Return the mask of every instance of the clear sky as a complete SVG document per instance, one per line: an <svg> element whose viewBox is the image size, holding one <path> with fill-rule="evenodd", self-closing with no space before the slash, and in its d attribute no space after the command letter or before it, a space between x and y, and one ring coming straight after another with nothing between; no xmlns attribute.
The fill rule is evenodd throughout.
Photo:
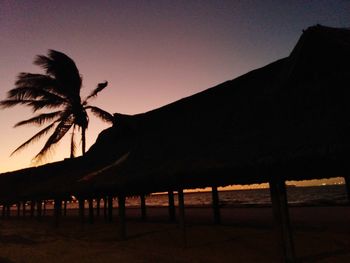
<svg viewBox="0 0 350 263"><path fill-rule="evenodd" d="M150 110L203 90L279 59L288 55L304 29L317 23L337 27L350 27L350 1L341 0L306 0L282 1L278 0L216 1L165 0L161 1L102 1L50 1L46 0L26 1L0 0L0 98L4 99L8 90L12 88L18 72L27 72L38 73L43 71L32 64L35 55L46 54L48 49L54 49L65 53L74 59L83 77L83 95L95 88L97 83L105 80L109 80L109 85L94 102L98 106L112 113L116 112L134 114ZM38 127L28 127L12 128L16 122L33 116L29 109L18 107L0 111L1 130L0 145L0 172L23 168L31 165L31 160L43 145L45 139L12 157L8 157L14 149L38 131ZM91 118L87 136L88 146L94 143L99 132L108 126L98 120ZM61 143L48 161L54 161L69 157L68 140Z"/></svg>

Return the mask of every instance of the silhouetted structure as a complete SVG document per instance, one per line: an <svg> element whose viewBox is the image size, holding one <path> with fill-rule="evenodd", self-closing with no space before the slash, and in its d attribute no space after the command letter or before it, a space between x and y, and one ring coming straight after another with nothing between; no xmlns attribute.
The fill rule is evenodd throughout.
<svg viewBox="0 0 350 263"><path fill-rule="evenodd" d="M130 116L115 113L115 125L101 133L97 140L84 157L3 174L0 181L0 197L3 203L40 199L66 198L70 195L92 197L119 196L119 205L124 208L125 196L164 191L178 191L180 195L180 223L184 226L182 190L190 188L213 187L234 184L270 183L274 213L282 234L286 260L292 263L295 259L292 239L290 231L284 180L318 179L342 176L349 180L347 163L350 146L350 88L350 30L315 26L306 30L289 56L230 81L149 112ZM123 208L118 219L125 225ZM220 221L220 215L216 207L215 221ZM125 237L125 230L121 230L121 238ZM214 192L214 203L218 202Z"/></svg>

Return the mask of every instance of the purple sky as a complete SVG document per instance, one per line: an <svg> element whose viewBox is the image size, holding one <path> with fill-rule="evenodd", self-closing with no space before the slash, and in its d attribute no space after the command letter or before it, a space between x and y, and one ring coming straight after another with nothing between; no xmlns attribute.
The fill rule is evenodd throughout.
<svg viewBox="0 0 350 263"><path fill-rule="evenodd" d="M350 1L309 1L259 1L123 1L12 1L0 0L0 97L4 100L7 90L11 89L19 72L42 72L39 68L31 64L36 54L46 54L48 49L55 49L65 53L74 59L82 75L85 95L101 81L108 80L110 86L99 95L94 104L110 112L118 112L132 114L147 111L208 88L288 55L298 39L303 29L318 23L336 27L350 27ZM39 150L45 140L33 145L22 152L10 158L10 154L13 150L37 131L39 127L30 127L12 128L16 122L32 116L28 109L19 107L0 111L0 116L2 131L0 153L1 172L23 168L29 166L31 159ZM88 133L88 147L94 142L99 132L107 126L92 117ZM48 161L60 160L69 156L68 141L63 141Z"/></svg>

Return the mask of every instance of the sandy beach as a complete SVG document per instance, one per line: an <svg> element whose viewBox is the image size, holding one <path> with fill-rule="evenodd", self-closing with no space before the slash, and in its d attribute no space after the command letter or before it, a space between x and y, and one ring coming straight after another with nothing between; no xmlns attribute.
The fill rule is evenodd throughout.
<svg viewBox="0 0 350 263"><path fill-rule="evenodd" d="M176 223L167 222L167 208L147 208L148 221L144 222L140 221L140 210L136 208L127 208L127 230L128 240L120 241L118 237L118 223L116 217L113 223L104 222L103 217L97 218L93 225L89 224L81 225L75 211L70 209L67 216L62 218L60 226L56 230L53 226L53 218L48 215L39 222L36 218L20 218L0 219L0 262L132 262L280 262L280 252L277 233L274 232L271 208L222 208L222 225L212 225L211 208L186 208L186 243L182 232ZM338 206L336 207L292 207L290 210L297 256L300 262L350 262L350 207Z"/></svg>

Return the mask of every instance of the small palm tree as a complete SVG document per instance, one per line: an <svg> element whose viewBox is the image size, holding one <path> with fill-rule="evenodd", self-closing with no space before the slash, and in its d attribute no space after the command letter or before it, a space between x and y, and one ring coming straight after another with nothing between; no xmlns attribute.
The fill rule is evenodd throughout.
<svg viewBox="0 0 350 263"><path fill-rule="evenodd" d="M81 133L82 150L82 154L85 154L86 146L86 131L88 127L89 119L86 111L89 110L95 115L104 121L112 123L113 117L111 114L97 107L89 105L88 101L94 97L107 86L108 82L100 83L83 101L80 96L80 92L82 85L82 79L74 62L71 58L60 52L50 49L47 56L38 55L33 63L44 69L47 74L20 73L15 83L15 87L8 92L6 100L0 101L0 105L4 108L12 107L18 105L23 105L31 107L34 113L43 109L58 109L49 113L41 113L29 119L17 123L15 127L32 124L39 125L49 124L17 148L11 155L18 152L47 134L52 131L52 133L41 150L33 159L36 162L41 162L43 157L59 142L70 129L72 129L71 138L71 145L70 156L74 158L76 149L75 137L78 129Z"/></svg>

